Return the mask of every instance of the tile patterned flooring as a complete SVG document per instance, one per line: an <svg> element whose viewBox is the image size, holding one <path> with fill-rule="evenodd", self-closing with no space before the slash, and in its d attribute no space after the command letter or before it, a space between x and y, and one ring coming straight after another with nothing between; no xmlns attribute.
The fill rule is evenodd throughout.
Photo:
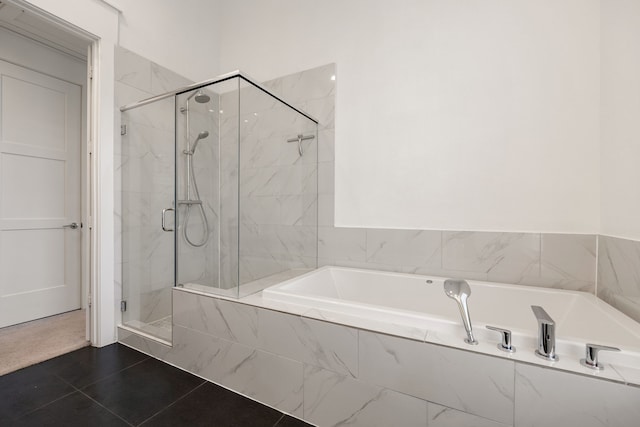
<svg viewBox="0 0 640 427"><path fill-rule="evenodd" d="M87 347L50 360L0 377L0 426L201 426L224 427L301 427L310 425L213 384L119 344L114 344L100 349Z"/></svg>

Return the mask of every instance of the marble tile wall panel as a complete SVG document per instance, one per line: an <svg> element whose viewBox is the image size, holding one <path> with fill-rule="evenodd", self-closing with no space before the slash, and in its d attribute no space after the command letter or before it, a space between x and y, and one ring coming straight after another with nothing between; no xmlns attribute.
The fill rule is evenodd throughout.
<svg viewBox="0 0 640 427"><path fill-rule="evenodd" d="M640 322L640 242L606 236L599 236L598 255L598 285L597 290L598 296L630 317Z"/></svg>
<svg viewBox="0 0 640 427"><path fill-rule="evenodd" d="M484 418L443 406L432 403L428 403L428 427L505 427L513 425L511 424L503 424Z"/></svg>
<svg viewBox="0 0 640 427"><path fill-rule="evenodd" d="M117 332L118 336L118 342L135 349L160 360L166 361L168 356L173 351L173 347L162 343L156 340L147 338L143 336L122 328L118 328Z"/></svg>
<svg viewBox="0 0 640 427"><path fill-rule="evenodd" d="M173 334L173 350L165 357L167 361L228 388L298 417L303 417L302 395L303 385L303 365L299 362L262 351L237 343L221 339L176 325Z"/></svg>
<svg viewBox="0 0 640 427"><path fill-rule="evenodd" d="M538 286L551 287L561 289L574 290L595 293L596 261L596 248L597 238L593 235L541 234L541 266L540 279L533 283Z"/></svg>
<svg viewBox="0 0 640 427"><path fill-rule="evenodd" d="M174 291L173 310L173 320L174 324L229 341L237 342L252 347L256 347L258 334L258 309L252 306L195 294L184 291Z"/></svg>
<svg viewBox="0 0 640 427"><path fill-rule="evenodd" d="M445 231L443 235L442 252L442 261L443 269L453 271L486 274L488 280L521 283L523 279L531 276L538 277L540 268L540 234L476 232L451 232Z"/></svg>
<svg viewBox="0 0 640 427"><path fill-rule="evenodd" d="M516 364L515 397L515 425L519 427L568 426L594 427L599 426L636 426L640 417L640 388L539 367L525 364Z"/></svg>
<svg viewBox="0 0 640 427"><path fill-rule="evenodd" d="M389 426L418 427L425 427L427 423L427 417L426 402L411 396L358 381L350 376L346 376L314 366L305 365L304 374L304 417L307 421L323 427L336 426L383 427Z"/></svg>
<svg viewBox="0 0 640 427"><path fill-rule="evenodd" d="M152 75L152 62L130 51L120 47L116 47L114 54L114 64L115 80L125 84L139 89L148 93L152 93L151 75ZM115 104L118 106L123 104Z"/></svg>
<svg viewBox="0 0 640 427"><path fill-rule="evenodd" d="M175 143L174 138L174 119L175 103L172 97L162 101L117 115L122 123L127 125L127 135L116 140L115 174L119 185L116 191L116 217L120 222L115 229L121 233L120 244L116 246L116 264L122 279L122 296L128 300L129 310L125 315L125 320L151 322L171 314L171 287L173 283L173 236L160 230L159 213L165 208L172 206L173 192ZM134 53L118 47L115 50L115 95L116 105L126 105L189 83L189 80ZM204 257L200 258L198 269L204 265ZM191 257L194 262L201 257Z"/></svg>
<svg viewBox="0 0 640 427"><path fill-rule="evenodd" d="M171 288L171 284L169 283L159 289L140 293L139 320L145 323L150 323L171 315L171 299L172 295Z"/></svg>
<svg viewBox="0 0 640 427"><path fill-rule="evenodd" d="M359 380L410 395L498 422L510 424L513 419L514 385L514 362L429 344L416 342L369 332L359 331Z"/></svg>
<svg viewBox="0 0 640 427"><path fill-rule="evenodd" d="M280 95L289 102L296 104L309 101L309 100L322 99L335 96L336 86L336 79L334 78L336 74L336 69L335 64L328 64L319 67L286 76L278 80L279 87L270 86L275 92Z"/></svg>
<svg viewBox="0 0 640 427"><path fill-rule="evenodd" d="M357 376L358 352L358 344L357 333L355 329L343 326L273 311L261 309L258 313L258 347L266 351L304 362L306 364L317 366L345 375Z"/></svg>
<svg viewBox="0 0 640 427"><path fill-rule="evenodd" d="M366 262L366 229L350 228L318 227L318 258L333 261L347 261Z"/></svg>
<svg viewBox="0 0 640 427"><path fill-rule="evenodd" d="M399 230L373 229L366 229L366 262L374 264L399 265L403 266L439 270L441 266L441 233L437 231Z"/></svg>
<svg viewBox="0 0 640 427"><path fill-rule="evenodd" d="M152 62L151 65L150 74L151 92L156 95L162 94L193 83L194 82L164 67Z"/></svg>

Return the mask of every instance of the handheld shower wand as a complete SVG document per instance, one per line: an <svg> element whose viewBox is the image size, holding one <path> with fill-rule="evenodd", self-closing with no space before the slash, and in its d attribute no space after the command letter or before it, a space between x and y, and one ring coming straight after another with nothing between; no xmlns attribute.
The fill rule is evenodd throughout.
<svg viewBox="0 0 640 427"><path fill-rule="evenodd" d="M183 152L184 154L189 155L193 155L197 146L198 142L202 139L204 139L208 137L209 136L209 132L205 130L206 131L201 131L196 138L194 142L189 151L185 150Z"/></svg>
<svg viewBox="0 0 640 427"><path fill-rule="evenodd" d="M467 344L474 345L478 344L473 335L471 322L468 308L467 301L471 294L471 290L468 284L465 280L459 280L447 279L444 283L444 290L446 295L457 302L463 322L467 336L464 340Z"/></svg>

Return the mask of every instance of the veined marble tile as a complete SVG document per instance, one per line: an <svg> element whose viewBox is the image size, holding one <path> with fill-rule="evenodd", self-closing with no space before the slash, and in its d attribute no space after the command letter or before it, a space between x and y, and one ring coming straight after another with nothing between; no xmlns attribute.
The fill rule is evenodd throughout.
<svg viewBox="0 0 640 427"><path fill-rule="evenodd" d="M318 120L318 126L319 130L331 129L335 128L335 104L333 95L328 97L310 100L305 103L303 110L309 114L317 120Z"/></svg>
<svg viewBox="0 0 640 427"><path fill-rule="evenodd" d="M171 316L171 284L169 283L165 288L148 292L140 293L140 315L139 320L145 323L150 323L167 316Z"/></svg>
<svg viewBox="0 0 640 427"><path fill-rule="evenodd" d="M147 92L152 92L151 85L151 61L141 56L123 48L116 46L114 62L115 70L115 81L123 83Z"/></svg>
<svg viewBox="0 0 640 427"><path fill-rule="evenodd" d="M123 112L122 117L123 122L132 125L135 123L152 127L170 132L174 132L175 124L175 99L170 97Z"/></svg>
<svg viewBox="0 0 640 427"><path fill-rule="evenodd" d="M140 89L136 87L130 86L122 82L116 81L115 84L115 103L117 108L134 103L153 96L151 92ZM123 118L127 119L129 115L125 111L119 115ZM125 122L121 123L125 125Z"/></svg>
<svg viewBox="0 0 640 427"><path fill-rule="evenodd" d="M370 318L356 315L347 310L344 311L312 308L306 310L301 314L305 317L322 320L333 323L346 325L370 331L374 330L383 333L402 337L421 342L424 342L427 335L427 329L405 324L400 324L391 319L387 316L383 315L378 316L375 320Z"/></svg>
<svg viewBox="0 0 640 427"><path fill-rule="evenodd" d="M513 283L519 283L532 276L538 278L540 267L540 235L535 233L466 232L455 232L443 231L443 270L464 271L482 273L486 273L490 281Z"/></svg>
<svg viewBox="0 0 640 427"><path fill-rule="evenodd" d="M304 419L320 426L359 426L366 427L409 426L423 427L427 426L427 417L426 402L416 398L390 390L364 383L347 376L342 375L313 366L305 366L304 375Z"/></svg>
<svg viewBox="0 0 640 427"><path fill-rule="evenodd" d="M172 347L161 343L157 341L132 332L122 328L118 328L117 335L118 333L118 342L158 359L165 360L168 354L172 351Z"/></svg>
<svg viewBox="0 0 640 427"><path fill-rule="evenodd" d="M158 95L195 83L173 71L159 65L155 63L151 63L150 77L151 79L151 90L153 94ZM212 93L208 94L214 99ZM206 88L202 90L206 91Z"/></svg>
<svg viewBox="0 0 640 427"><path fill-rule="evenodd" d="M175 288L173 294L173 318L174 324L212 335L216 337L250 346L255 346L257 342L258 326L258 318L257 309L251 306L196 294Z"/></svg>
<svg viewBox="0 0 640 427"><path fill-rule="evenodd" d="M328 162L333 163L335 160L335 129L326 129L318 132L318 162Z"/></svg>
<svg viewBox="0 0 640 427"><path fill-rule="evenodd" d="M366 229L348 228L318 227L318 257L328 259L346 261L353 261L366 262Z"/></svg>
<svg viewBox="0 0 640 427"><path fill-rule="evenodd" d="M256 136L244 140L240 145L240 161L243 169L252 168L269 167L278 165L281 161L280 157L282 148L284 141L280 138L260 139Z"/></svg>
<svg viewBox="0 0 640 427"><path fill-rule="evenodd" d="M242 197L240 201L240 210L242 217L242 222L244 223L248 222L253 224L268 225L276 225L281 224L281 202L279 196L257 196L253 197Z"/></svg>
<svg viewBox="0 0 640 427"><path fill-rule="evenodd" d="M437 268L441 268L441 232L437 231L403 230L381 229L366 229L366 242L367 262L371 263L410 266L427 266L432 265Z"/></svg>
<svg viewBox="0 0 640 427"><path fill-rule="evenodd" d="M505 427L513 425L511 424L503 424L467 413L432 403L428 403L428 427Z"/></svg>
<svg viewBox="0 0 640 427"><path fill-rule="evenodd" d="M334 219L334 194L318 194L318 227L334 227L335 222Z"/></svg>
<svg viewBox="0 0 640 427"><path fill-rule="evenodd" d="M282 225L298 226L302 225L313 226L317 225L318 213L317 195L313 194L303 194L301 195L279 196L278 200L280 207L279 211L280 215L279 222Z"/></svg>
<svg viewBox="0 0 640 427"><path fill-rule="evenodd" d="M536 286L547 286L562 289L583 291L593 293L595 292L596 261L596 235L542 234L541 269L540 279L535 282Z"/></svg>
<svg viewBox="0 0 640 427"><path fill-rule="evenodd" d="M515 426L580 426L584 427L609 426L636 426L640 417L640 388L633 387L611 382L525 364L517 364L515 387L516 391L515 412Z"/></svg>
<svg viewBox="0 0 640 427"><path fill-rule="evenodd" d="M322 367L339 373L353 376L357 376L357 357L358 347L356 330L348 327L264 309L258 311L258 345L261 349L309 364Z"/></svg>
<svg viewBox="0 0 640 427"><path fill-rule="evenodd" d="M514 362L445 347L412 341L369 332L359 331L359 380L377 385L499 422L511 423L513 418L514 380Z"/></svg>
<svg viewBox="0 0 640 427"><path fill-rule="evenodd" d="M318 165L318 173L317 177L318 181L318 194L328 194L333 195L335 192L335 181L334 162L319 162Z"/></svg>
<svg viewBox="0 0 640 427"><path fill-rule="evenodd" d="M174 331L173 350L167 360L196 374L285 412L302 418L303 365L299 362L278 356L236 343L217 338L176 325Z"/></svg>
<svg viewBox="0 0 640 427"><path fill-rule="evenodd" d="M313 99L322 98L335 95L336 79L336 64L328 64L323 66L318 67L285 76L278 79L281 83L281 89L283 98L288 102L293 103L297 103Z"/></svg>
<svg viewBox="0 0 640 427"><path fill-rule="evenodd" d="M606 236L599 236L598 255L598 281L597 292L599 297L629 316L640 322L640 242Z"/></svg>

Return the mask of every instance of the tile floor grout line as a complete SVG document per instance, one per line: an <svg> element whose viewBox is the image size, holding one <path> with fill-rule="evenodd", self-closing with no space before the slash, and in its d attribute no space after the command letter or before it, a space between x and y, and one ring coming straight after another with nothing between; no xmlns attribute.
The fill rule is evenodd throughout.
<svg viewBox="0 0 640 427"><path fill-rule="evenodd" d="M23 414L15 418L12 419L14 420L18 420L26 417L27 416L32 414L39 410L51 405L52 404L61 400L73 394L79 392L77 391L79 390L75 389L74 390L59 397L38 407Z"/></svg>
<svg viewBox="0 0 640 427"><path fill-rule="evenodd" d="M131 423L130 422L111 410L107 407L103 405L99 402L88 395L81 390L79 390L80 395L81 394L104 409L124 422L128 425L132 427L136 427Z"/></svg>
<svg viewBox="0 0 640 427"><path fill-rule="evenodd" d="M276 422L273 426L273 427L277 427L280 422L285 416L285 414L283 413L281 413L281 416Z"/></svg>
<svg viewBox="0 0 640 427"><path fill-rule="evenodd" d="M209 382L205 380L203 380L203 382L190 391L188 392L160 410L144 420L136 426L141 426L145 423L149 421L153 418L169 408L173 406L185 398L193 393L197 390L202 387Z"/></svg>
<svg viewBox="0 0 640 427"><path fill-rule="evenodd" d="M74 385L70 383L69 384L73 387L77 389L78 391L82 391L88 387L96 384L112 377L114 377L113 376L140 364L150 359L150 357L146 357L146 358L140 361L128 366L127 367L114 372L95 381L85 385L79 388Z"/></svg>

